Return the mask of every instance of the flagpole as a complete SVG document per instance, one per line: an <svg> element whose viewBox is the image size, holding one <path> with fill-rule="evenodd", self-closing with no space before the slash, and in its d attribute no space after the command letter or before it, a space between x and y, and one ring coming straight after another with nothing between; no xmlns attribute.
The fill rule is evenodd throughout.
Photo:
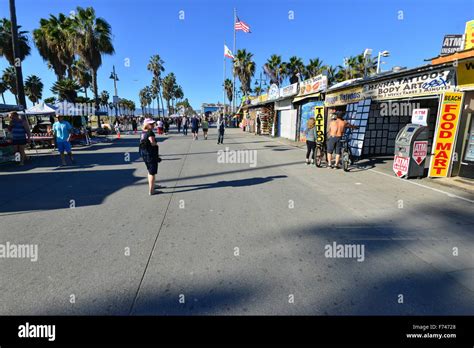
<svg viewBox="0 0 474 348"><path fill-rule="evenodd" d="M235 28L236 18L236 8L234 8L234 17L233 24L234 36L233 49L233 53L232 53L234 56L233 63L234 63L236 52L236 32ZM232 67L233 83L233 101L232 106L234 114L236 111L236 102L235 98L236 94L236 89L235 84L236 80L234 72Z"/></svg>
<svg viewBox="0 0 474 348"><path fill-rule="evenodd" d="M226 57L224 53L223 62L223 113L225 113L225 106L226 92L225 88L226 72ZM225 43L225 39L224 41L224 50L226 46Z"/></svg>

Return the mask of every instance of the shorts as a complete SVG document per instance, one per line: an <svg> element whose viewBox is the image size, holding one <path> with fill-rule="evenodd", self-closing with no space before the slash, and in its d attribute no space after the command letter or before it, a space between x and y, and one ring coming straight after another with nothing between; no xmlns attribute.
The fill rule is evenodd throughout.
<svg viewBox="0 0 474 348"><path fill-rule="evenodd" d="M327 153L332 154L336 149L336 154L339 155L341 154L342 146L341 141L341 137L329 137L329 138L327 142Z"/></svg>
<svg viewBox="0 0 474 348"><path fill-rule="evenodd" d="M192 131L192 133L198 133L198 128L194 128L193 126Z"/></svg>
<svg viewBox="0 0 474 348"><path fill-rule="evenodd" d="M208 132L208 129L206 128L201 129L204 131L202 132Z"/></svg>
<svg viewBox="0 0 474 348"><path fill-rule="evenodd" d="M67 153L71 153L71 146L70 142L66 142L68 141L64 142L57 142L57 148L59 152L61 154L65 152Z"/></svg>
<svg viewBox="0 0 474 348"><path fill-rule="evenodd" d="M149 175L156 175L158 170L158 162L156 161L145 161L145 164L147 168Z"/></svg>
<svg viewBox="0 0 474 348"><path fill-rule="evenodd" d="M25 145L27 144L27 140L25 139L13 139L12 141L12 145Z"/></svg>

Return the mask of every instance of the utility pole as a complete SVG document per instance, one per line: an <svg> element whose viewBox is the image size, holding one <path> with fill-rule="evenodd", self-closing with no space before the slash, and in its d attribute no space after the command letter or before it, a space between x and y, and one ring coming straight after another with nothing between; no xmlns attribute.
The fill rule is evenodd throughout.
<svg viewBox="0 0 474 348"><path fill-rule="evenodd" d="M16 80L18 101L21 106L26 110L26 102L23 81L22 69L20 56L20 52L18 38L18 29L17 24L16 11L15 0L9 0L10 8L11 31L12 37L12 41L14 57L14 65L16 72Z"/></svg>
<svg viewBox="0 0 474 348"><path fill-rule="evenodd" d="M115 71L115 67L113 64L113 70L109 78L114 80L114 93L113 100L115 107L115 117L119 116L118 115L118 98L117 85L118 77Z"/></svg>

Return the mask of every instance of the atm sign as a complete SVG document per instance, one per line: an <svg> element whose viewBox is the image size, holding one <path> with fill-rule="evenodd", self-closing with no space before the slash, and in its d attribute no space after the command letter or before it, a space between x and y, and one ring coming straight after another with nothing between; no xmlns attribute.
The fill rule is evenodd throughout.
<svg viewBox="0 0 474 348"><path fill-rule="evenodd" d="M419 166L422 162L423 162L427 155L428 141L415 141L413 145L413 150L412 157Z"/></svg>
<svg viewBox="0 0 474 348"><path fill-rule="evenodd" d="M401 177L405 176L408 172L409 162L410 158L409 157L395 156L394 159L393 165L393 169L397 176Z"/></svg>
<svg viewBox="0 0 474 348"><path fill-rule="evenodd" d="M453 150L460 114L463 93L456 92L444 93L439 117L435 140L433 148L433 154L431 159L430 172L429 176L434 177L444 177L448 176L452 157Z"/></svg>

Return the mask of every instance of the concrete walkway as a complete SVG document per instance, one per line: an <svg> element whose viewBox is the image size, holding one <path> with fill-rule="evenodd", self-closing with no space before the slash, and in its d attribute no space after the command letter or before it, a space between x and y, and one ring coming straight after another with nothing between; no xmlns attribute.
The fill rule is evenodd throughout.
<svg viewBox="0 0 474 348"><path fill-rule="evenodd" d="M113 142L76 150L77 166L59 169L57 157L42 156L23 167L0 167L0 243L38 245L38 260L0 258L0 315L83 314L101 315L188 314L315 314L319 315L392 314L474 314L474 197L465 191L414 181L400 180L393 176L377 172L377 166L369 169L355 168L350 172L305 166L303 150L274 139L247 134L238 129L227 129L224 145L216 145L216 130L211 128L209 140L193 140L173 132L160 138L160 150L163 160L159 168L160 195L147 196L146 171L137 154L138 136L123 136ZM365 251L357 257L329 258L326 250L344 244L357 246ZM236 156L257 156L256 163L219 163L219 150L240 150Z"/></svg>

